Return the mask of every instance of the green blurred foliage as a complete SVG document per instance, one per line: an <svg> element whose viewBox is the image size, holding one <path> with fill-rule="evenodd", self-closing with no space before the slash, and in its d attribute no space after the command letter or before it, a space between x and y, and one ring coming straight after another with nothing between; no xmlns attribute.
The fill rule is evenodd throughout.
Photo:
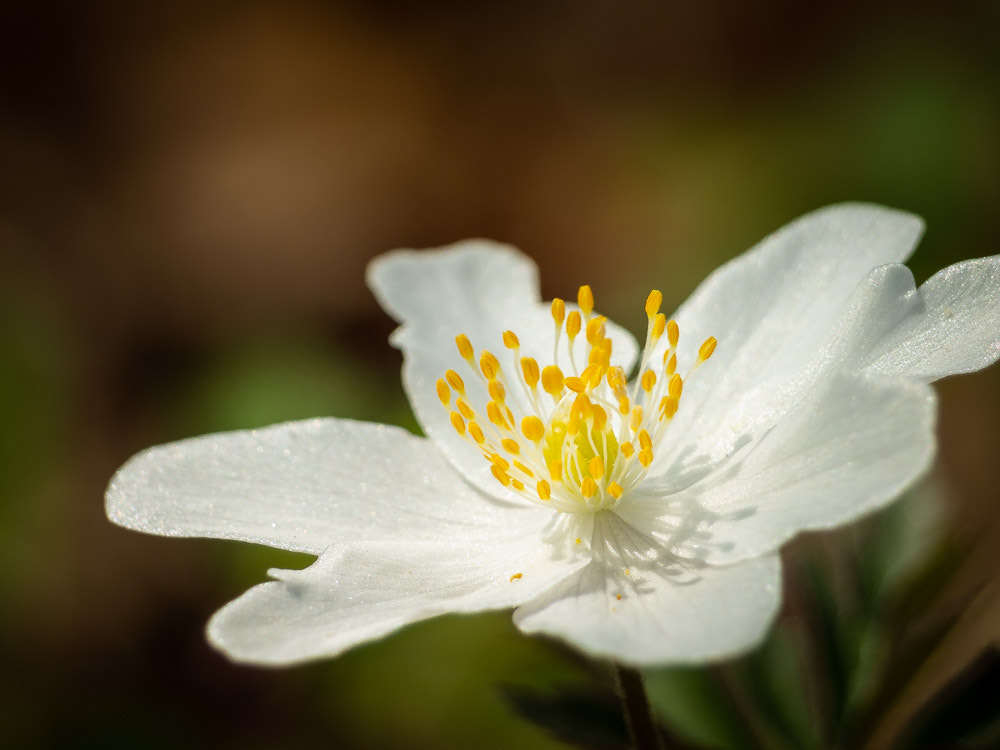
<svg viewBox="0 0 1000 750"><path fill-rule="evenodd" d="M780 2L743 6L625 7L615 4L491 7L460 3L154 3L141 6L104 0L86 5L10 2L0 7L0 164L0 564L0 745L14 747L565 747L575 710L581 734L613 744L616 730L600 720L611 698L607 671L545 642L517 635L507 613L440 618L322 664L277 672L230 665L203 642L203 623L214 609L265 578L269 567L302 567L311 558L245 545L145 538L111 527L103 517L100 493L115 467L143 446L197 434L322 415L384 421L418 430L399 383L399 359L385 341L392 326L363 288L363 266L377 251L485 235L519 244L537 258L549 297L592 283L602 312L637 329L651 282L676 305L714 268L802 212L839 200L872 200L924 215L929 230L911 265L920 280L949 263L1000 249L1000 98L996 3L819 6ZM1000 381L995 371L942 386L942 488L934 486L845 533L801 540L786 550L786 607L762 649L730 664L650 671L647 683L655 711L676 747L987 747L996 742L998 608L993 557L998 529L993 455L1000 436Z"/></svg>

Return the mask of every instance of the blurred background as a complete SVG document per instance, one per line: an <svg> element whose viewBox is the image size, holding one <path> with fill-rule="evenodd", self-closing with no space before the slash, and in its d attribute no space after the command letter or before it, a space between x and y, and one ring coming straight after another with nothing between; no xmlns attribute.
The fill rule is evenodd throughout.
<svg viewBox="0 0 1000 750"><path fill-rule="evenodd" d="M149 538L114 527L104 518L102 492L112 472L133 453L153 443L322 414L392 422L416 429L398 381L400 357L385 341L393 327L362 282L368 259L395 246L426 247L480 235L516 244L538 260L547 298L592 284L601 310L633 330L644 327L644 297L654 283L673 309L712 268L803 212L837 201L865 199L925 216L929 230L911 265L919 281L949 263L1000 252L1000 6L996 2L856 4L767 0L751 4L372 2L59 2L0 3L0 580L0 744L6 747L499 748L619 747L622 739L597 668L540 640L518 636L507 613L434 620L325 664L271 672L234 666L206 646L202 629L210 613L279 566L304 567L310 558L227 542ZM893 510L846 532L801 540L786 550L788 600L779 627L763 651L726 667L665 671L649 676L653 702L679 747L953 746L950 732L964 720L962 742L982 747L1000 695L996 459L1000 438L1000 370L941 382L940 455L935 479Z"/></svg>

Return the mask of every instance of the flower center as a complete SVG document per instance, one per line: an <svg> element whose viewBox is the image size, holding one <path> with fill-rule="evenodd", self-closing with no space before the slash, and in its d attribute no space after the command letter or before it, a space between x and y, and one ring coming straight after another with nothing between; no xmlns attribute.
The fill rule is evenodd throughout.
<svg viewBox="0 0 1000 750"><path fill-rule="evenodd" d="M686 377L713 354L717 340L711 336L701 344L696 361L685 378L676 372L679 327L659 312L663 294L654 289L646 299L647 333L636 380L630 387L623 368L612 363L612 341L606 335L606 318L593 313L594 301L590 286L579 287L578 309L567 312L564 300L554 299L550 308L555 327L552 363L541 368L534 358L521 356L519 339L513 331L504 331L503 342L512 357L511 368L505 371L497 356L484 348L478 356L465 333L455 337L458 350L488 394L484 409L474 410L461 375L451 369L436 383L437 393L456 431L483 453L497 482L531 500L567 512L593 512L611 508L644 477L679 405ZM649 360L665 332L668 341L661 360L652 367ZM586 357L586 364L579 368L577 356ZM587 344L576 343L582 332Z"/></svg>

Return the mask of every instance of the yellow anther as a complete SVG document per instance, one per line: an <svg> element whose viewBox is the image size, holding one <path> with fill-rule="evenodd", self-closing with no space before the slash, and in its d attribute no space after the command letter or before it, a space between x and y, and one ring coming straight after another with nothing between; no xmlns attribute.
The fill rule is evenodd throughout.
<svg viewBox="0 0 1000 750"><path fill-rule="evenodd" d="M620 499L623 493L623 488L618 484L614 482L610 482L607 487L608 492L616 499Z"/></svg>
<svg viewBox="0 0 1000 750"><path fill-rule="evenodd" d="M465 390L464 382L460 376L453 370L448 369L445 376L448 384L459 393L463 394Z"/></svg>
<svg viewBox="0 0 1000 750"><path fill-rule="evenodd" d="M511 479L505 471L494 463L491 467L491 471L495 478L505 487L509 486Z"/></svg>
<svg viewBox="0 0 1000 750"><path fill-rule="evenodd" d="M662 313L658 313L654 318L651 333L652 340L657 341L663 334L666 324L666 318Z"/></svg>
<svg viewBox="0 0 1000 750"><path fill-rule="evenodd" d="M581 330L582 322L582 318L579 311L571 311L567 317L566 326L567 334L571 340L575 338Z"/></svg>
<svg viewBox="0 0 1000 750"><path fill-rule="evenodd" d="M522 463L516 460L513 461L513 466L518 470L528 477L534 477L533 471L528 467Z"/></svg>
<svg viewBox="0 0 1000 750"><path fill-rule="evenodd" d="M489 380L495 379L500 369L500 365L498 359L490 352L485 350L481 353L480 360L480 368L484 376Z"/></svg>
<svg viewBox="0 0 1000 750"><path fill-rule="evenodd" d="M518 454L520 451L520 447L518 443L514 440L510 438L504 438L501 442L502 446L511 454Z"/></svg>
<svg viewBox="0 0 1000 750"><path fill-rule="evenodd" d="M566 313L565 310L565 302L559 298L554 298L551 304L551 314L557 326L561 326L565 318Z"/></svg>
<svg viewBox="0 0 1000 750"><path fill-rule="evenodd" d="M578 291L578 304L584 315L589 315L592 311L594 307L594 299L592 291L589 285L582 285Z"/></svg>
<svg viewBox="0 0 1000 750"><path fill-rule="evenodd" d="M537 484L536 489L538 496L541 500L548 500L551 496L551 488L549 484L546 480L540 480Z"/></svg>
<svg viewBox="0 0 1000 750"><path fill-rule="evenodd" d="M499 427L506 429L508 426L498 404L494 401L490 401L487 405L487 416L490 422Z"/></svg>
<svg viewBox="0 0 1000 750"><path fill-rule="evenodd" d="M469 422L468 427L468 431L477 444L482 445L485 440L485 436L482 430L476 422Z"/></svg>
<svg viewBox="0 0 1000 750"><path fill-rule="evenodd" d="M538 384L540 373L537 361L529 357L523 357L520 362L524 379L529 388L533 388Z"/></svg>
<svg viewBox="0 0 1000 750"><path fill-rule="evenodd" d="M710 358L715 350L718 341L713 337L708 337L703 343L699 349L699 360L703 361Z"/></svg>
<svg viewBox="0 0 1000 750"><path fill-rule="evenodd" d="M601 363L592 363L587 366L581 374L581 379L584 380L589 389L594 389L599 385L606 371L606 367Z"/></svg>
<svg viewBox="0 0 1000 750"><path fill-rule="evenodd" d="M585 477L580 486L580 491L583 496L588 499L594 496L598 489L596 482L590 477Z"/></svg>
<svg viewBox="0 0 1000 750"><path fill-rule="evenodd" d="M563 383L565 387L577 393L582 393L586 388L586 384L583 379L579 377L572 376L565 378Z"/></svg>
<svg viewBox="0 0 1000 750"><path fill-rule="evenodd" d="M677 361L676 354L669 350L664 354L665 372L667 376L673 375L676 370Z"/></svg>
<svg viewBox="0 0 1000 750"><path fill-rule="evenodd" d="M621 398L627 391L627 382L623 368L616 366L608 368L606 378L609 386L617 397Z"/></svg>
<svg viewBox="0 0 1000 750"><path fill-rule="evenodd" d="M571 410L571 414L576 410L584 420L590 420L593 415L593 405L588 396L584 393L580 393L574 400Z"/></svg>
<svg viewBox="0 0 1000 750"><path fill-rule="evenodd" d="M575 544L581 544L582 542L581 538L578 537L574 539Z"/></svg>
<svg viewBox="0 0 1000 750"><path fill-rule="evenodd" d="M524 491L525 485L521 481L515 478L511 478L511 483L514 489L518 491Z"/></svg>
<svg viewBox="0 0 1000 750"><path fill-rule="evenodd" d="M630 428L633 432L637 431L643 420L643 407L637 406L633 408L630 420Z"/></svg>
<svg viewBox="0 0 1000 750"><path fill-rule="evenodd" d="M628 415L631 407L630 401L625 395L619 398L618 410L621 415Z"/></svg>
<svg viewBox="0 0 1000 750"><path fill-rule="evenodd" d="M665 396L661 401L659 406L662 418L671 419L676 414L679 405L679 401L677 398L670 396Z"/></svg>
<svg viewBox="0 0 1000 750"><path fill-rule="evenodd" d="M593 428L599 431L603 429L607 422L607 414L603 407L598 404L593 404Z"/></svg>
<svg viewBox="0 0 1000 750"><path fill-rule="evenodd" d="M463 417L470 420L475 418L475 413L466 401L459 397L456 401L456 407Z"/></svg>
<svg viewBox="0 0 1000 750"><path fill-rule="evenodd" d="M521 579L523 574L519 572L510 576L510 577L509 581L512 582L517 579Z"/></svg>
<svg viewBox="0 0 1000 750"><path fill-rule="evenodd" d="M588 342L594 347L605 338L606 329L604 316L598 316L589 320L586 326L586 337Z"/></svg>
<svg viewBox="0 0 1000 750"><path fill-rule="evenodd" d="M649 434L647 430L644 429L639 432L638 436L639 444L643 450L651 450L652 442Z"/></svg>
<svg viewBox="0 0 1000 750"><path fill-rule="evenodd" d="M492 399L500 403L504 403L506 394L504 386L497 380L490 380L488 384L488 391Z"/></svg>
<svg viewBox="0 0 1000 750"><path fill-rule="evenodd" d="M548 466L549 473L552 480L557 482L562 480L562 463L559 461L552 461Z"/></svg>
<svg viewBox="0 0 1000 750"><path fill-rule="evenodd" d="M590 475L596 479L603 477L605 468L602 459L598 456L594 456L589 463Z"/></svg>
<svg viewBox="0 0 1000 750"><path fill-rule="evenodd" d="M502 336L504 345L509 349L515 349L519 347L519 338L510 330L504 332Z"/></svg>
<svg viewBox="0 0 1000 750"><path fill-rule="evenodd" d="M644 391L648 393L651 392L656 383L656 375L652 370L648 369L643 374L641 380L641 386Z"/></svg>
<svg viewBox="0 0 1000 750"><path fill-rule="evenodd" d="M471 342L465 334L459 334L455 339L460 355L467 361L472 362L474 357L474 351Z"/></svg>
<svg viewBox="0 0 1000 750"><path fill-rule="evenodd" d="M530 415L523 418L521 422L521 428L522 432L527 439L537 443L543 438L545 430L544 424L538 416Z"/></svg>
<svg viewBox="0 0 1000 750"><path fill-rule="evenodd" d="M675 373L672 376L669 382L668 389L668 394L675 398L680 398L683 388L683 380L679 374Z"/></svg>
<svg viewBox="0 0 1000 750"><path fill-rule="evenodd" d="M442 379L438 379L436 383L436 388L437 394L443 406L448 406L451 398L451 392L446 382Z"/></svg>
<svg viewBox="0 0 1000 750"><path fill-rule="evenodd" d="M562 393L564 381L564 377L562 372L556 365L549 365L542 370L541 377L541 382L545 391L554 397L558 398Z"/></svg>
<svg viewBox="0 0 1000 750"><path fill-rule="evenodd" d="M606 370L610 365L610 352L602 346L598 345L591 348L591 350L588 356L588 364L593 365L600 365ZM601 343L611 340L605 339L600 342Z"/></svg>
<svg viewBox="0 0 1000 750"><path fill-rule="evenodd" d="M491 463L499 468L504 471L510 470L510 463L504 457L497 453L491 453L490 456Z"/></svg>
<svg viewBox="0 0 1000 750"><path fill-rule="evenodd" d="M451 412L450 417L452 425L459 435L464 435L466 431L466 425L464 420L458 412Z"/></svg>
<svg viewBox="0 0 1000 750"><path fill-rule="evenodd" d="M646 301L645 308L646 313L649 318L653 318L659 311L662 301L662 293L658 290L653 289L649 294Z"/></svg>
<svg viewBox="0 0 1000 750"><path fill-rule="evenodd" d="M626 441L620 444L619 448L622 454L627 458L631 458L634 452L634 448L631 442Z"/></svg>
<svg viewBox="0 0 1000 750"><path fill-rule="evenodd" d="M638 458L639 462L644 468L648 468L652 461L653 457L652 451L650 449L646 449L639 452Z"/></svg>
<svg viewBox="0 0 1000 750"><path fill-rule="evenodd" d="M676 348L679 338L679 327L675 320L670 320L666 325L668 340L671 348Z"/></svg>

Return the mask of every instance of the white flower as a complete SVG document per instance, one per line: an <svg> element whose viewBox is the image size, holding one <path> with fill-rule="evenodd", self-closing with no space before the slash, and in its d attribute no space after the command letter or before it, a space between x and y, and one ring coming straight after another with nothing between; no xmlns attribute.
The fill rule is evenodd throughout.
<svg viewBox="0 0 1000 750"><path fill-rule="evenodd" d="M303 571L280 570L216 614L207 629L212 643L237 661L282 665L336 654L433 615L511 607L522 632L552 634L590 653L637 665L714 659L746 650L762 639L780 600L779 546L798 532L844 524L889 502L925 470L934 454L935 378L985 367L1000 357L1000 256L960 263L938 273L918 290L904 262L923 230L918 217L874 206L840 204L802 217L711 275L667 324L654 291L647 302L649 330L635 384L624 383L639 353L631 335L591 312L592 296L585 286L577 306L540 303L535 264L513 248L477 240L430 252L397 251L375 260L368 280L383 307L402 324L391 341L405 352L403 380L426 439L389 426L326 418L193 439L147 450L130 460L114 477L107 492L107 516L123 526L156 534L229 538L317 554L319 560Z"/></svg>

